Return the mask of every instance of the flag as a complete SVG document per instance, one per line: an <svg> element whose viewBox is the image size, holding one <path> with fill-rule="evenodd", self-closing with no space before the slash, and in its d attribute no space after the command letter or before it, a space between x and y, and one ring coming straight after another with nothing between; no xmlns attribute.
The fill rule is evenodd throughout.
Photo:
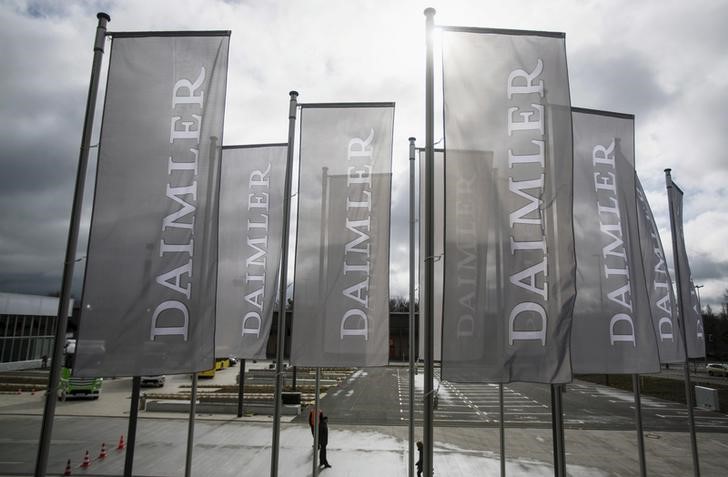
<svg viewBox="0 0 728 477"><path fill-rule="evenodd" d="M685 337L689 359L705 357L705 339L702 318L687 255L683 226L683 191L670 179L668 186L668 195L673 223L672 227L675 263L677 271L677 279L679 307L685 327Z"/></svg>
<svg viewBox="0 0 728 477"><path fill-rule="evenodd" d="M379 366L388 364L389 336L389 247L392 146L394 103L362 103L358 104L310 104L301 106L300 159L297 242L296 247L292 329L291 360L295 365L320 367Z"/></svg>
<svg viewBox="0 0 728 477"><path fill-rule="evenodd" d="M656 334L659 354L661 363L681 363L685 361L682 333L678 320L678 314L672 280L668 270L665 254L652 211L639 178L636 179L639 228L643 264L651 308L654 329Z"/></svg>
<svg viewBox="0 0 728 477"><path fill-rule="evenodd" d="M215 294L217 271L217 226L220 161L226 86L229 32L114 33L100 141L98 165L74 373L80 376L131 376L188 373L210 368L214 364Z"/></svg>
<svg viewBox="0 0 728 477"><path fill-rule="evenodd" d="M577 263L577 296L574 313L571 343L573 368L575 373L622 373L629 374L659 372L660 364L640 245L634 161L634 116L574 108L573 119L574 149L574 215Z"/></svg>
<svg viewBox="0 0 728 477"><path fill-rule="evenodd" d="M569 340L575 288L575 273L572 219L572 150L570 104L564 35L558 33L443 27L443 85L445 129L445 265L442 373L444 379L463 381L568 383L571 379Z"/></svg>
<svg viewBox="0 0 728 477"><path fill-rule="evenodd" d="M218 270L216 320L216 356L232 356L244 359L264 359L273 318L273 311L278 291L283 213L283 192L288 148L286 143L250 146L225 146L222 153L220 196Z"/></svg>
<svg viewBox="0 0 728 477"><path fill-rule="evenodd" d="M502 306L503 285L497 285L500 278L501 248L491 246L505 238L494 235L505 230L497 225L499 205L497 191L497 179L493 172L493 154L476 151L448 150L444 177L447 188L447 199L445 203L445 219L444 308L447 319L443 331L443 353L447 358L443 366L447 365L447 379L451 381L477 381L478 375L497 375L503 365L501 360L507 349L502 340L495 341L491 347L484 347L483 343L500 332L498 316L492 311Z"/></svg>
<svg viewBox="0 0 728 477"><path fill-rule="evenodd" d="M433 268L434 272L433 289L433 359L437 361L441 360L443 300L444 244L444 150L439 149L434 152L434 191L433 195L434 205L433 237L434 245ZM426 315L424 308L425 296L425 246L424 241L427 228L425 210L425 150L420 148L419 153L419 257L418 265L419 277L419 329L422 337L419 341L418 353L420 357L424 357L424 335Z"/></svg>

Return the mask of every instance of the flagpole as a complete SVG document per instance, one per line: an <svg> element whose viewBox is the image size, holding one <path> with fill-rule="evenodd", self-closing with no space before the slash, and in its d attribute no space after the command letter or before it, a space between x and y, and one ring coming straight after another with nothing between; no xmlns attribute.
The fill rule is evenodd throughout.
<svg viewBox="0 0 728 477"><path fill-rule="evenodd" d="M554 461L554 475L561 477L566 477L565 455L563 426L562 414L563 415L560 384L550 384L551 394L552 430Z"/></svg>
<svg viewBox="0 0 728 477"><path fill-rule="evenodd" d="M555 391L554 384L549 384L550 392L550 400L552 423L552 446L553 456L554 476L558 476L559 463L560 457L557 446L558 437L557 436L557 422L555 408Z"/></svg>
<svg viewBox="0 0 728 477"><path fill-rule="evenodd" d="M141 376L134 376L132 379L132 388L130 410L127 435L126 449L123 474L124 477L132 477L133 473L133 465L138 417L139 400L141 384Z"/></svg>
<svg viewBox="0 0 728 477"><path fill-rule="evenodd" d="M408 345L409 353L409 452L408 477L414 477L415 456L414 407L415 381L414 377L415 363L414 353L415 345L415 316L414 312L415 302L415 252L414 248L415 226L415 138L410 136L409 143L410 179L409 210L410 219L409 224L409 337Z"/></svg>
<svg viewBox="0 0 728 477"><path fill-rule="evenodd" d="M319 392L320 382L320 368L316 366L315 383L315 391L314 414L313 416L314 420L313 452L312 462L313 464L312 476L314 477L318 476L317 454L319 437L319 408L320 396Z"/></svg>
<svg viewBox="0 0 728 477"><path fill-rule="evenodd" d="M499 420L500 442L500 467L501 477L505 477L506 473L505 444L505 436L504 413L504 386L501 382L499 385Z"/></svg>
<svg viewBox="0 0 728 477"><path fill-rule="evenodd" d="M692 388L690 376L685 319L686 315L686 307L681 295L682 285L682 280L679 260L677 256L678 245L677 234L677 227L673 202L670 197L673 185L671 177L671 168L666 168L665 171L671 229L675 272L678 292L678 303L681 329L683 337L683 345L685 356L684 377L686 398L691 440L691 447L694 475L694 477L700 477L699 462L693 405Z"/></svg>
<svg viewBox="0 0 728 477"><path fill-rule="evenodd" d="M641 408L640 385L639 374L633 374L632 377L634 397L638 447L640 468L640 477L646 477L646 470L645 453L643 433L643 428Z"/></svg>
<svg viewBox="0 0 728 477"><path fill-rule="evenodd" d="M192 381L190 405L188 429L188 434L186 454L185 477L191 477L192 455L194 444L194 431L196 408L198 377L197 373L192 373Z"/></svg>
<svg viewBox="0 0 728 477"><path fill-rule="evenodd" d="M92 67L86 106L86 111L82 134L73 203L67 242L61 291L58 308L57 325L43 417L36 463L35 476L42 477L46 475L59 381L62 363L69 309L69 304L82 210L84 189L100 74L106 34L106 26L110 19L110 15L100 11L97 15L98 22L95 39Z"/></svg>
<svg viewBox="0 0 728 477"><path fill-rule="evenodd" d="M423 460L424 475L428 477L433 476L433 393L434 363L433 357L434 347L434 316L433 312L434 268L433 258L434 254L434 212L433 208L434 204L434 89L433 48L434 16L436 12L434 8L427 8L424 12L426 19L426 125L425 152L425 220L426 224L425 235L425 291L424 311L425 315L424 346L424 385Z"/></svg>
<svg viewBox="0 0 728 477"><path fill-rule="evenodd" d="M325 319L326 293L328 287L326 275L327 275L327 264L326 260L328 255L327 237L328 233L328 207L329 203L328 194L328 167L322 167L321 185L322 187L320 221L321 225L320 230L319 278L319 303L322 308L322 315ZM315 396L313 420L314 418L313 436L312 477L318 476L317 454L319 437L319 404L320 368L316 366L315 383Z"/></svg>
<svg viewBox="0 0 728 477"><path fill-rule="evenodd" d="M292 90L289 94L290 98L289 111L289 122L287 160L284 189L281 263L279 289L280 289L277 328L276 373L276 385L274 399L274 416L271 459L271 477L278 477L278 463L282 384L282 365L285 341L285 325L287 278L287 270L290 224L290 208L292 181L293 153L298 92Z"/></svg>
<svg viewBox="0 0 728 477"><path fill-rule="evenodd" d="M242 417L244 412L244 376L246 364L246 359L240 359L240 366L238 382L239 385L238 390L238 406L237 417Z"/></svg>

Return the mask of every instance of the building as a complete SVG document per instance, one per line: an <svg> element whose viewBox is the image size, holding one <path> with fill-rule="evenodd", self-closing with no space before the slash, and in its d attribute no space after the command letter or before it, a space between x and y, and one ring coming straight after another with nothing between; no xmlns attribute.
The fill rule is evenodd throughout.
<svg viewBox="0 0 728 477"><path fill-rule="evenodd" d="M38 367L42 365L43 356L51 357L55 338L59 298L53 297L8 293L0 292L0 371ZM73 307L69 305L69 316Z"/></svg>

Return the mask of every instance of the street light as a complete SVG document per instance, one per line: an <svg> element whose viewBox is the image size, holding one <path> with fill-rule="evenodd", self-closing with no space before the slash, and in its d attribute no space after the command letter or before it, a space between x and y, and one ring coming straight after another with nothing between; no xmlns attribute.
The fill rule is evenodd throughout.
<svg viewBox="0 0 728 477"><path fill-rule="evenodd" d="M702 308L700 295L699 290L701 288L705 286L703 285L694 285L695 290L696 290L698 301L700 313L702 314Z"/></svg>

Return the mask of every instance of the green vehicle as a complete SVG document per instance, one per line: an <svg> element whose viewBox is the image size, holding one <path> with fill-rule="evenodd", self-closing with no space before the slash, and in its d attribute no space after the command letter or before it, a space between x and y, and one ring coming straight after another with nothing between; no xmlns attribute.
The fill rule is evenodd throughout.
<svg viewBox="0 0 728 477"><path fill-rule="evenodd" d="M64 401L69 397L90 397L94 399L98 399L102 386L103 378L87 378L73 377L71 368L62 367L58 391L58 399Z"/></svg>
<svg viewBox="0 0 728 477"><path fill-rule="evenodd" d="M103 378L84 378L72 376L72 365L75 352L76 341L68 339L65 346L64 367L62 367L58 390L58 399L64 401L69 397L90 397L97 400L100 394L103 381Z"/></svg>

